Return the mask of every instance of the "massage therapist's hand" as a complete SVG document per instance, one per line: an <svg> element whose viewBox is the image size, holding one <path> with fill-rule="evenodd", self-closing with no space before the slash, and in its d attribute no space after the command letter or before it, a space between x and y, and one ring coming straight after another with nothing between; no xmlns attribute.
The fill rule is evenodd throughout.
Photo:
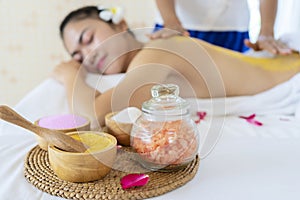
<svg viewBox="0 0 300 200"><path fill-rule="evenodd" d="M148 35L149 38L152 39L167 38L178 35L189 36L189 32L184 29L183 27L178 25L179 26L164 26L166 27L155 32Z"/></svg>
<svg viewBox="0 0 300 200"><path fill-rule="evenodd" d="M80 63L74 60L70 60L70 61L59 63L61 64L57 65L53 71L52 75L55 79L64 84L66 84L69 82L73 82L76 78L80 78L85 79L87 71L83 67L82 68Z"/></svg>
<svg viewBox="0 0 300 200"><path fill-rule="evenodd" d="M276 55L288 55L292 53L293 51L293 50L279 40L275 40L274 37L270 36L259 36L256 42L254 43L253 43L249 40L245 40L245 45L249 47L256 51L259 51L264 50Z"/></svg>

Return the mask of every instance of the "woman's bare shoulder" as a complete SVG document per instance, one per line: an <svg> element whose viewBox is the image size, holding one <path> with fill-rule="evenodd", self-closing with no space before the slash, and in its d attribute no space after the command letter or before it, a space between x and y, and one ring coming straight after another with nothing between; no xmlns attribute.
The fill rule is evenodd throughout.
<svg viewBox="0 0 300 200"><path fill-rule="evenodd" d="M174 36L176 37L172 37L165 39L159 39L153 40L144 45L144 49L157 49L175 53L175 54L184 55L188 53L199 53L205 51L213 52L216 51L216 46L199 39L195 38L188 37L182 36Z"/></svg>
<svg viewBox="0 0 300 200"><path fill-rule="evenodd" d="M173 37L160 39L150 40L149 42L145 44L144 48L145 48L164 47L169 48L173 46L183 45L200 44L204 44L205 42L201 40L195 38L180 36L175 36Z"/></svg>
<svg viewBox="0 0 300 200"><path fill-rule="evenodd" d="M178 36L165 39L160 39L152 40L145 44L143 48L135 57L130 64L130 69L135 68L135 66L142 65L146 63L159 63L165 65L165 64L170 65L174 65L179 62L182 62L182 58L188 58L194 55L199 56L200 53L204 54L209 47L206 47L206 43L201 40L195 39L190 37Z"/></svg>

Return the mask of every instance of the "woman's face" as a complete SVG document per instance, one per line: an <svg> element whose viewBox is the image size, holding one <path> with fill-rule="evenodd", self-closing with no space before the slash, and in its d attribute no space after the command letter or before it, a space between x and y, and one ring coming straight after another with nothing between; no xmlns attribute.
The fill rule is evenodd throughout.
<svg viewBox="0 0 300 200"><path fill-rule="evenodd" d="M109 74L113 74L123 72L127 69L127 65L126 61L127 57L124 53L128 53L128 43L125 37L126 34L124 32L127 28L126 24L115 25L114 27L107 23L99 19L88 18L86 19L70 21L66 26L63 32L63 38L64 44L67 50L72 57L74 59L78 61L90 72L94 73Z"/></svg>

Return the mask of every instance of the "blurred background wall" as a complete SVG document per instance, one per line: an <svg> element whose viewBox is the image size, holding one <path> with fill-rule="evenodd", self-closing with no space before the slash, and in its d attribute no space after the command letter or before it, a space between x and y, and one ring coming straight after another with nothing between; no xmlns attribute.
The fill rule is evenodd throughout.
<svg viewBox="0 0 300 200"><path fill-rule="evenodd" d="M62 45L58 30L60 22L67 13L72 10L80 7L84 5L97 5L101 4L108 5L121 5L125 8L125 12L130 28L153 26L155 5L153 0L46 0L28 0L24 1L18 0L0 0L0 92L0 104L5 104L13 106L27 93L48 77L54 67L61 61L69 58Z"/></svg>
<svg viewBox="0 0 300 200"><path fill-rule="evenodd" d="M101 4L108 5L122 5L125 9L125 16L130 27L134 28L151 27L154 23L154 19L156 7L154 0L49 0L45 1L39 0L28 0L24 1L18 0L0 0L0 97L0 104L5 104L13 106L25 95L49 76L53 68L61 61L69 58L62 45L59 35L58 28L61 20L69 11L84 5L94 4L95 5ZM300 0L279 0L281 6L286 10L280 9L280 19L276 29L279 33L288 31L292 28L299 31L300 25L295 25L293 20L300 19L300 13L296 8L300 9ZM258 0L248 0L251 9L250 36L254 41L260 27L258 7Z"/></svg>

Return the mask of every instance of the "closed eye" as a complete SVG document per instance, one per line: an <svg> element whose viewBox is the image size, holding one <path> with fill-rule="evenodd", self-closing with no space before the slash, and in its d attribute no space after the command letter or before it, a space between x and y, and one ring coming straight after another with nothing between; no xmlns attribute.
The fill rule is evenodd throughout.
<svg viewBox="0 0 300 200"><path fill-rule="evenodd" d="M78 39L78 43L80 47L75 51L71 54L72 58L81 63L82 63L84 59L84 55L82 53L80 49L85 47L85 46L90 44L91 43L92 43L94 37L93 32L93 31L87 28L85 28L81 33Z"/></svg>
<svg viewBox="0 0 300 200"><path fill-rule="evenodd" d="M80 44L86 45L91 43L93 39L93 32L91 30L87 30L85 29L82 34L79 40Z"/></svg>

